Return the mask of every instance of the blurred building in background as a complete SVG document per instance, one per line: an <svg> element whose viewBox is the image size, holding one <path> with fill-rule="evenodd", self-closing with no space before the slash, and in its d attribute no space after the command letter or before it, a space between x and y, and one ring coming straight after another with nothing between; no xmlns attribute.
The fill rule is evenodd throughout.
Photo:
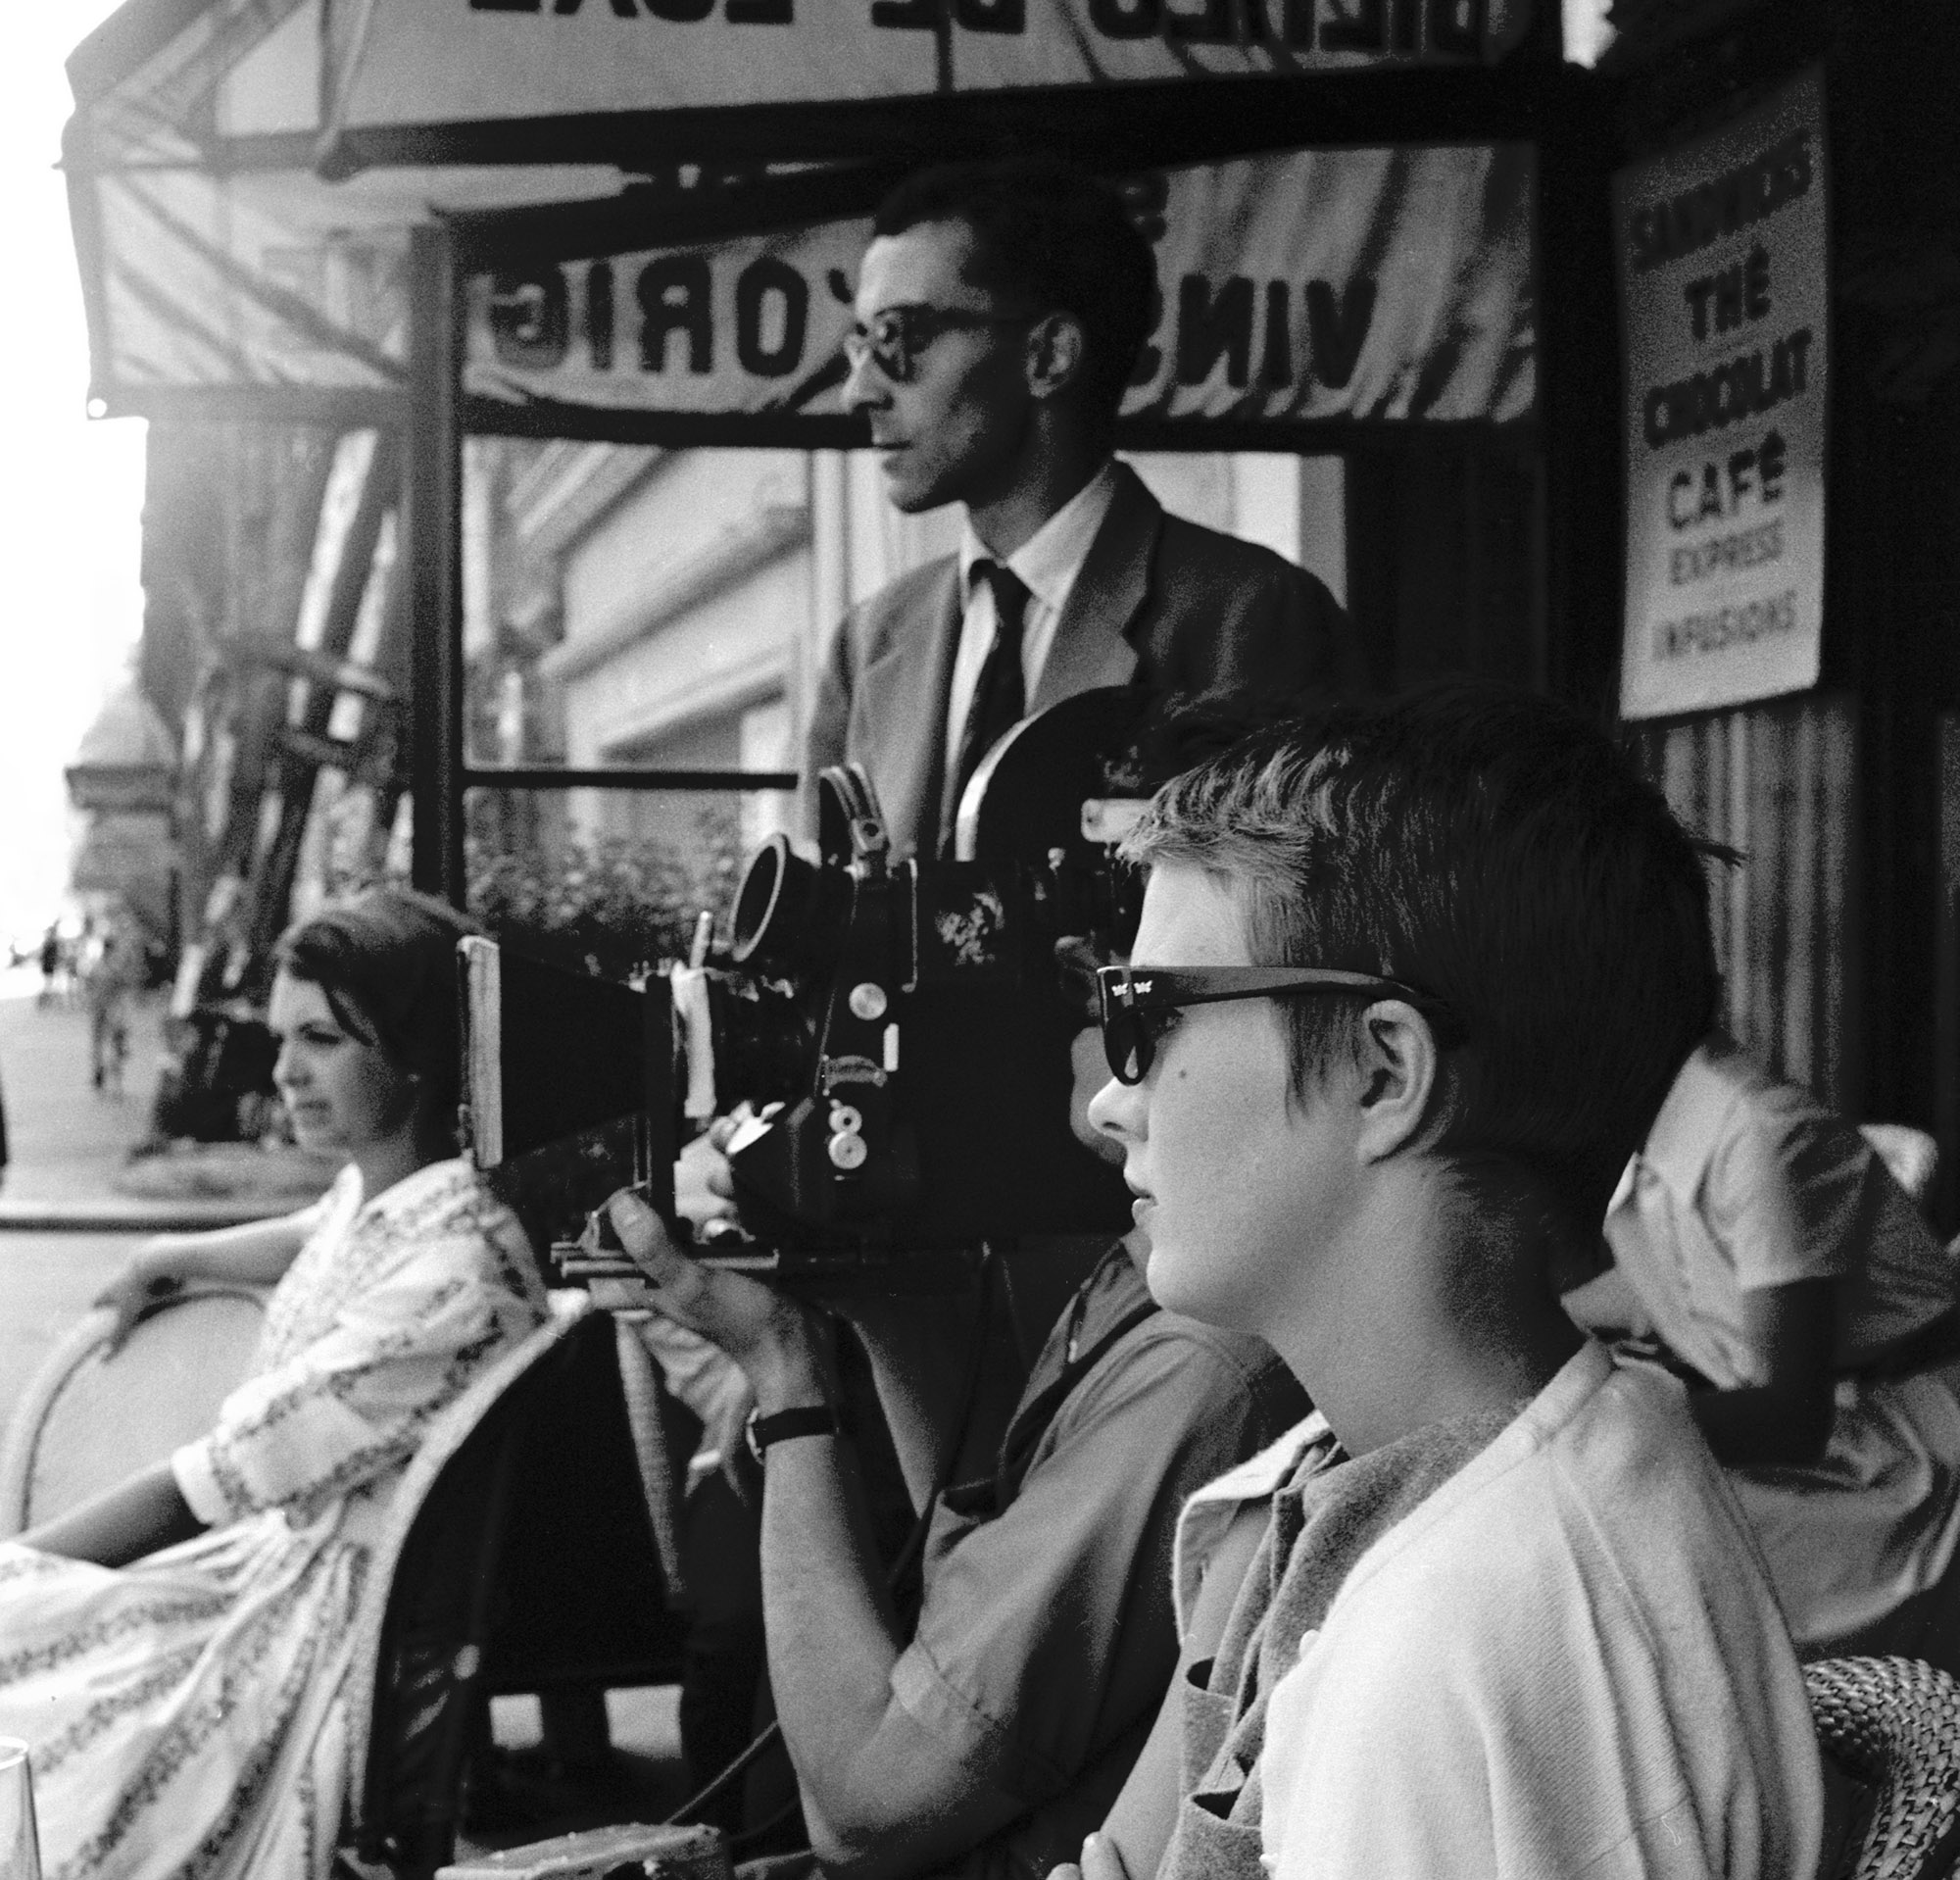
<svg viewBox="0 0 1960 1880"><path fill-rule="evenodd" d="M873 454L759 449L664 450L590 443L473 439L466 457L466 646L470 669L469 761L480 766L560 762L571 767L777 771L797 768L815 668L846 610L908 569L957 546L961 518L952 509L907 519L889 507ZM1347 523L1342 462L1285 454L1159 454L1136 461L1168 509L1270 546L1346 591ZM766 790L690 810L668 794L569 792L561 826L571 837L734 842L743 855L794 817L790 794ZM471 829L529 839L515 797L474 811Z"/></svg>
<svg viewBox="0 0 1960 1880"><path fill-rule="evenodd" d="M391 433L298 425L160 420L151 425L143 566L147 612L133 678L95 739L142 753L149 825L106 824L87 855L90 881L124 876L154 937L176 948L177 1015L252 1005L277 932L324 897L408 868L407 601L395 568L402 470ZM464 739L471 769L786 772L796 769L817 663L846 610L908 569L957 546L957 510L906 518L889 507L871 452L636 446L477 435L463 450ZM1459 670L1535 682L1544 666L1537 487L1528 450L1499 431L1302 457L1289 452L1152 452L1131 459L1168 510L1263 544L1310 569L1354 610L1376 675L1384 684ZM466 803L472 898L498 924L548 932L608 923L633 896L682 915L724 898L743 858L796 814L790 791L478 787Z"/></svg>
<svg viewBox="0 0 1960 1880"><path fill-rule="evenodd" d="M85 733L66 775L71 803L80 815L69 888L90 922L132 922L150 948L162 953L171 947L177 932L179 876L173 804L178 771L177 740L134 674L112 693Z"/></svg>

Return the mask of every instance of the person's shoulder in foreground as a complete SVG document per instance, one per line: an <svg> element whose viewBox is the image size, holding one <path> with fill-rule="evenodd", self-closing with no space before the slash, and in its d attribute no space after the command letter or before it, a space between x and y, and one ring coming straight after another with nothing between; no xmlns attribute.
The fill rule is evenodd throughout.
<svg viewBox="0 0 1960 1880"><path fill-rule="evenodd" d="M1358 1561L1272 1699L1266 1726L1261 1842L1276 1874L1620 1876L1801 1875L1814 1864L1819 1807L1815 1726L1784 1625L1754 1560L1753 1542L1671 1378L1615 1364L1589 1342L1512 1425Z"/></svg>
<svg viewBox="0 0 1960 1880"><path fill-rule="evenodd" d="M1160 791L1129 846L1151 871L1133 967L1105 975L1105 1038L1114 1074L1090 1115L1121 1143L1152 1244L1151 1290L1174 1311L1266 1336L1316 1403L1318 1422L1235 1486L1269 1499L1272 1518L1227 1613L1189 1612L1181 1731L1160 1728L1085 1864L1090 1874L1344 1876L1803 1875L1816 1863L1822 1781L1800 1672L1755 1549L1672 1382L1620 1371L1561 1314L1551 1272L1595 1234L1614 1182L1712 1014L1716 984L1700 852L1598 728L1545 699L1455 686L1374 707L1344 707L1261 733ZM1152 1753L1182 1735L1182 1804L1173 1822L1137 1793L1164 1773Z"/></svg>

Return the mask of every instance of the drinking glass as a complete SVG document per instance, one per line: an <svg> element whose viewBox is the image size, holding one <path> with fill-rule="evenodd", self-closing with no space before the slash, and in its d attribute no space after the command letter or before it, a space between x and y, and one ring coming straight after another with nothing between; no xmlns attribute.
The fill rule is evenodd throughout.
<svg viewBox="0 0 1960 1880"><path fill-rule="evenodd" d="M0 1880L41 1880L41 1875L27 1745L17 1739L0 1737Z"/></svg>

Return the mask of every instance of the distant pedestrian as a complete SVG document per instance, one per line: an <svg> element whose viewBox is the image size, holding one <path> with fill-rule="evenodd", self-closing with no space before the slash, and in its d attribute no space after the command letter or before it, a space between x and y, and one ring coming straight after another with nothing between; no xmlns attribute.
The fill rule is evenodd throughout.
<svg viewBox="0 0 1960 1880"><path fill-rule="evenodd" d="M136 946L121 929L111 924L90 944L83 971L83 987L90 1022L91 1081L95 1089L121 1098L128 1047L129 1007L141 961Z"/></svg>
<svg viewBox="0 0 1960 1880"><path fill-rule="evenodd" d="M63 961L63 947L58 923L51 922L45 931L38 950L38 963L42 977L42 985L36 1001L40 1007L45 1007L54 1001Z"/></svg>

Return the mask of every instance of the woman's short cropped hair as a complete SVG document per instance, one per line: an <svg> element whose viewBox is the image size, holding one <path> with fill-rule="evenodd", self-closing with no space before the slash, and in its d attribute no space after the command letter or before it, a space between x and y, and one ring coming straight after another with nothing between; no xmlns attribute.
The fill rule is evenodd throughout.
<svg viewBox="0 0 1960 1880"><path fill-rule="evenodd" d="M456 948L460 938L485 931L475 920L432 896L394 886L380 886L327 906L290 927L275 945L273 967L319 986L339 1023L354 1037L382 1051L390 1062L421 1078L429 1102L442 1112L453 1110L460 1097L462 1035Z"/></svg>
<svg viewBox="0 0 1960 1880"><path fill-rule="evenodd" d="M1088 343L1083 381L1085 405L1101 425L1112 425L1140 351L1151 331L1156 279L1153 253L1112 188L1072 166L1047 160L1016 159L942 166L918 172L897 186L876 209L873 225L877 236L895 236L930 222L961 222L974 235L966 274L973 284L1041 312L1065 310L1080 322Z"/></svg>
<svg viewBox="0 0 1960 1880"><path fill-rule="evenodd" d="M1337 706L1257 734L1163 787L1127 845L1134 861L1198 865L1231 887L1241 904L1253 962L1361 970L1399 979L1438 999L1460 1023L1460 1043L1448 1050L1437 1153L1469 1166L1520 1168L1573 1219L1595 1228L1628 1158L1642 1143L1680 1064L1712 1023L1718 993L1703 865L1711 851L1684 831L1663 798L1595 723L1552 700L1494 687L1454 683L1373 705ZM1295 1087L1302 1100L1356 1039L1361 1003L1319 998L1279 1001L1289 1030Z"/></svg>

